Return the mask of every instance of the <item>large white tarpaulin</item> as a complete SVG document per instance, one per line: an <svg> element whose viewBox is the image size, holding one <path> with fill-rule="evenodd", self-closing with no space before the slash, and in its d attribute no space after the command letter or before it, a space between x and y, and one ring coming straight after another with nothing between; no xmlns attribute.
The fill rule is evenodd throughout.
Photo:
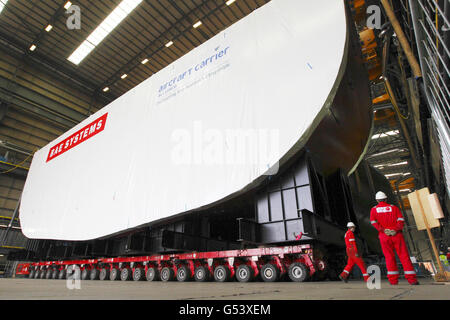
<svg viewBox="0 0 450 320"><path fill-rule="evenodd" d="M74 240L87 240L105 236L217 202L246 188L269 169L276 170L277 163L289 150L300 143L303 135L316 119L333 90L338 85L345 54L346 38L346 15L343 1L317 0L273 0L171 64L37 152L34 156L23 193L20 213L23 233L30 238Z"/></svg>

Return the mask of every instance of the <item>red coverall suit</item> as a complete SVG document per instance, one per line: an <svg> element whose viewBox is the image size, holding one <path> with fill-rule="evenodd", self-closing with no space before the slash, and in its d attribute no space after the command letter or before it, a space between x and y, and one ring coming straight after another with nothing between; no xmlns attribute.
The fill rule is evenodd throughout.
<svg viewBox="0 0 450 320"><path fill-rule="evenodd" d="M416 273L410 259L409 254L402 232L404 224L404 218L398 207L386 203L381 201L379 204L371 209L370 220L372 225L378 230L381 247L385 257L389 283L394 284L398 283L399 274L394 252L395 250L403 266L405 277L410 284L417 283ZM389 236L384 233L385 229L395 230L397 233L393 236Z"/></svg>
<svg viewBox="0 0 450 320"><path fill-rule="evenodd" d="M366 270L365 263L361 257L357 257L358 253L355 238L353 232L350 230L348 230L345 235L346 250L348 257L348 261L346 266L341 274L341 278L347 279L354 265L357 264L363 274L364 280L367 281L369 276Z"/></svg>

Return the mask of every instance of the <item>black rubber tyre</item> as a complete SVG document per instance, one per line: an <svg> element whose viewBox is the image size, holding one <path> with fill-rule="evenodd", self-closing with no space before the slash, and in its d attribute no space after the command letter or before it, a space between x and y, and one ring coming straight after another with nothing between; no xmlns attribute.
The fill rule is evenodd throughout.
<svg viewBox="0 0 450 320"><path fill-rule="evenodd" d="M56 270L53 270L51 278L55 280L59 277L58 276L59 271L55 269Z"/></svg>
<svg viewBox="0 0 450 320"><path fill-rule="evenodd" d="M210 276L210 272L207 267L202 266L198 266L194 271L194 277L195 281L200 282L205 282L209 280Z"/></svg>
<svg viewBox="0 0 450 320"><path fill-rule="evenodd" d="M46 274L46 270L41 270L40 275L39 274L40 279L45 279Z"/></svg>
<svg viewBox="0 0 450 320"><path fill-rule="evenodd" d="M112 268L110 271L110 280L113 281L118 280L120 276L120 272L119 269L115 268Z"/></svg>
<svg viewBox="0 0 450 320"><path fill-rule="evenodd" d="M99 273L100 273L98 269L94 268L95 269L91 269L90 272L89 277L90 275L90 280L99 280Z"/></svg>
<svg viewBox="0 0 450 320"><path fill-rule="evenodd" d="M169 267L165 267L161 269L160 276L161 280L165 282L169 281L173 281L175 277L175 274L173 269Z"/></svg>
<svg viewBox="0 0 450 320"><path fill-rule="evenodd" d="M66 274L67 274L65 269L63 269L59 271L58 275L58 279L62 280L66 278Z"/></svg>
<svg viewBox="0 0 450 320"><path fill-rule="evenodd" d="M190 281L192 278L191 270L186 266L181 266L177 271L177 275L176 277L179 282L183 282Z"/></svg>
<svg viewBox="0 0 450 320"><path fill-rule="evenodd" d="M145 276L145 270L142 268L139 267L134 269L132 277L134 281L140 281L144 280Z"/></svg>
<svg viewBox="0 0 450 320"><path fill-rule="evenodd" d="M126 281L131 280L132 276L132 270L128 268L123 268L120 273L120 278L122 281Z"/></svg>
<svg viewBox="0 0 450 320"><path fill-rule="evenodd" d="M296 262L291 264L288 270L288 274L291 281L296 282L303 282L308 279L309 271L308 269L304 264Z"/></svg>
<svg viewBox="0 0 450 320"><path fill-rule="evenodd" d="M81 280L88 280L89 278L90 270L86 269L84 269L83 271L82 269L81 276Z"/></svg>
<svg viewBox="0 0 450 320"><path fill-rule="evenodd" d="M275 282L279 280L280 274L280 270L274 265L269 263L262 266L260 271L261 279L265 282Z"/></svg>
<svg viewBox="0 0 450 320"><path fill-rule="evenodd" d="M34 278L36 270L35 272L35 270L31 270L29 274L29 278L32 279Z"/></svg>
<svg viewBox="0 0 450 320"><path fill-rule="evenodd" d="M110 271L107 269L106 268L102 268L100 271L99 276L99 280L103 281L104 280L109 280L110 276Z"/></svg>
<svg viewBox="0 0 450 320"><path fill-rule="evenodd" d="M230 280L230 275L231 273L229 269L225 266L221 266L223 265L216 267L214 271L214 278L216 282L225 282Z"/></svg>
<svg viewBox="0 0 450 320"><path fill-rule="evenodd" d="M254 273L253 269L249 266L244 264L240 264L236 270L235 276L238 281L241 282L248 282L252 281L254 277Z"/></svg>
<svg viewBox="0 0 450 320"><path fill-rule="evenodd" d="M153 267L149 267L147 270L146 275L146 280L149 281L159 281L160 279L160 274L158 269Z"/></svg>

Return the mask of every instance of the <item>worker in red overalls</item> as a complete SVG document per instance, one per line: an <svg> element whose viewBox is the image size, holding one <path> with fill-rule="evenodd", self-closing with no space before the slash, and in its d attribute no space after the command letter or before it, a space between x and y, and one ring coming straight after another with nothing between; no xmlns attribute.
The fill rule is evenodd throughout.
<svg viewBox="0 0 450 320"><path fill-rule="evenodd" d="M354 265L357 264L363 274L364 281L368 280L369 276L366 270L365 264L362 258L359 256L356 244L354 233L356 227L353 222L349 222L347 225L348 230L345 235L344 240L345 238L347 257L348 255L348 261L346 266L343 271L338 277L345 282L348 282L348 277Z"/></svg>
<svg viewBox="0 0 450 320"><path fill-rule="evenodd" d="M387 195L380 191L376 195L376 199L379 204L371 209L370 218L371 224L379 231L379 238L384 256L385 256L388 279L391 285L397 285L399 276L395 254L394 252L396 252L403 266L405 277L411 285L418 285L415 271L410 259L409 253L402 232L404 224L404 219L402 214L397 206L386 203Z"/></svg>

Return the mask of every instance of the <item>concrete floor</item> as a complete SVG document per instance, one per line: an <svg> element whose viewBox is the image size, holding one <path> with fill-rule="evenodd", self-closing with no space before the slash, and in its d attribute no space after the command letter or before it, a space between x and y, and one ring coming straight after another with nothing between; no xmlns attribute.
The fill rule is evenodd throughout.
<svg viewBox="0 0 450 320"><path fill-rule="evenodd" d="M351 281L347 283L337 282L313 282L297 283L289 282L267 283L262 282L242 283L235 282L225 283L210 282L206 283L189 282L185 283L171 282L157 282L87 281L81 281L81 289L68 290L65 280L5 279L0 279L0 300L9 299L35 299L92 300L101 299L124 300L128 299L163 300L194 299L223 300L307 300L311 299L324 300L353 300L357 299L370 300L406 300L410 299L429 300L450 300L450 284L436 284L430 279L420 279L421 285L417 286L411 286L404 280L397 286L390 286L387 281L382 281L380 289L369 290L362 281Z"/></svg>

